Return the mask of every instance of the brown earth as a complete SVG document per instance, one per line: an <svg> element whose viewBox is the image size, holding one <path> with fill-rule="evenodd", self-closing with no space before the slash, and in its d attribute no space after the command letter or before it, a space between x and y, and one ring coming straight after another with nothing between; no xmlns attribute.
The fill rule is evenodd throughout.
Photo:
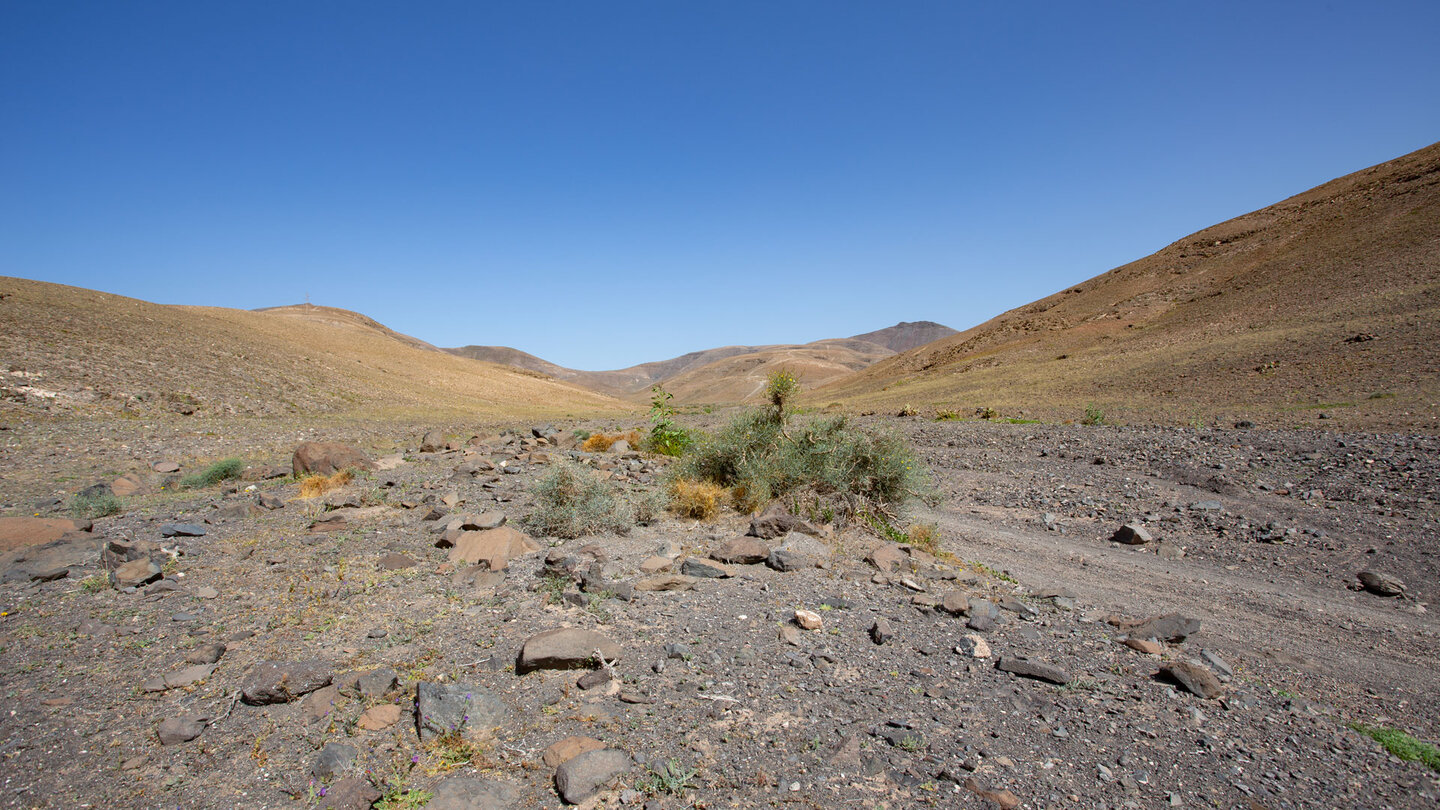
<svg viewBox="0 0 1440 810"><path fill-rule="evenodd" d="M463 356L532 370L636 402L648 400L652 386L662 383L678 404L730 404L755 401L769 373L782 370L791 372L808 388L818 387L866 367L883 358L956 333L954 329L931 322L906 322L847 338L827 339L804 344L761 346L729 346L689 353L678 357L611 371L581 371L562 367L516 349L500 346L469 346L445 350Z"/></svg>
<svg viewBox="0 0 1440 810"><path fill-rule="evenodd" d="M609 397L514 368L459 358L386 328L364 316L332 308L300 306L254 312L214 307L166 306L83 289L16 278L0 279L0 419L65 414L121 414L139 417L168 412L269 417L297 413L369 418L424 414L442 417L617 412L630 408Z"/></svg>
<svg viewBox="0 0 1440 810"><path fill-rule="evenodd" d="M1255 422L1274 425L1311 426L1321 415L1344 427L1436 431L1440 421L1440 148L1438 144L1309 190L1271 206L1203 230L1148 256L937 342L890 358L811 394L814 402L838 401L859 409L927 408L969 413L978 408L994 407L1004 415L1078 420L1089 404L1113 419L1164 424Z"/></svg>
<svg viewBox="0 0 1440 810"><path fill-rule="evenodd" d="M35 419L0 433L6 513L52 512L53 498L125 471L148 485L87 535L0 558L0 689L7 695L0 807L322 808L363 784L394 809L479 786L506 799L479 807L559 808L557 752L607 746L622 769L584 807L995 807L1013 798L1021 807L1432 807L1440 796L1440 774L1389 755L1348 724L1399 727L1431 743L1440 738L1440 635L1428 608L1436 597L1440 448L1432 437L1281 430L1209 430L871 420L907 435L936 479L939 502L906 511L903 522L936 523L942 556L894 547L851 527L764 541L805 561L796 571L735 563L732 579L667 580L680 590L627 589L685 568L745 532L750 517L729 512L708 523L665 516L624 533L540 541L544 551L518 554L500 571L453 570L437 530L458 514L505 513L513 527L534 508L534 483L563 457L605 470L631 499L661 487L668 461L634 454L580 454L572 433L461 424L333 423L321 435L404 461L317 500L298 499L298 483L257 474L284 465L307 422L167 417L164 431L127 419ZM417 695L423 684L481 696L496 728L476 729L474 747L419 736ZM516 671L526 640L564 627L600 634L575 638L604 648L616 680L590 659L574 670ZM245 457L248 479L191 491L149 471L155 459L179 460L185 473L222 454ZM116 541L149 550L164 578L134 591L109 584L100 547ZM1174 612L1199 620L1185 640L1127 646L1127 631L1106 621ZM296 672L289 684L335 682L312 697L264 705L239 700L275 662ZM1189 666L1213 674L1221 694L1202 698L1159 673ZM1359 570L1380 570L1407 583L1406 596L1388 599L1358 589ZM1116 545L1109 536L1130 521L1154 537L1144 546ZM432 428L466 450L422 454L415 448ZM328 746L349 746L352 758L317 776ZM203 536L163 536L173 522L197 525ZM800 630L795 609L813 611L821 629Z"/></svg>

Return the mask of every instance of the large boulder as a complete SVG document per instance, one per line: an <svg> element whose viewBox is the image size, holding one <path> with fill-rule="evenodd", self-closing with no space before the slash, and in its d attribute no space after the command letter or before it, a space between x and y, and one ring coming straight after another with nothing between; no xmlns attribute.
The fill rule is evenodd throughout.
<svg viewBox="0 0 1440 810"><path fill-rule="evenodd" d="M267 661L256 664L242 686L242 699L248 705L262 705L278 703L286 703L330 684L333 677L329 667L318 661L287 662Z"/></svg>
<svg viewBox="0 0 1440 810"><path fill-rule="evenodd" d="M47 544L71 535L89 531L93 527L89 521L78 521L66 519L25 517L0 517L0 553Z"/></svg>
<svg viewBox="0 0 1440 810"><path fill-rule="evenodd" d="M531 637L524 643L517 664L517 672L525 673L537 669L557 669L588 668L599 664L594 653L598 651L608 663L619 659L623 653L620 646L605 636L591 631L574 628L562 628L543 632Z"/></svg>
<svg viewBox="0 0 1440 810"><path fill-rule="evenodd" d="M448 558L450 563L457 565L478 563L487 565L491 571L505 570L510 559L541 550L539 546L525 534L507 526L492 529L463 532L455 541Z"/></svg>
<svg viewBox="0 0 1440 810"><path fill-rule="evenodd" d="M466 737L485 739L496 728L505 724L509 716L509 709L496 695L479 685L456 683L449 684L422 682L417 685L416 698L416 723L421 740L427 740L456 731Z"/></svg>
<svg viewBox="0 0 1440 810"><path fill-rule="evenodd" d="M374 462L360 449L348 444L332 442L303 442L294 452L292 459L292 474L297 478L310 474L329 475L346 468L367 471L376 469Z"/></svg>
<svg viewBox="0 0 1440 810"><path fill-rule="evenodd" d="M812 535L821 534L821 530L803 519L791 514L777 502L752 519L748 535L767 540L783 537L792 531Z"/></svg>

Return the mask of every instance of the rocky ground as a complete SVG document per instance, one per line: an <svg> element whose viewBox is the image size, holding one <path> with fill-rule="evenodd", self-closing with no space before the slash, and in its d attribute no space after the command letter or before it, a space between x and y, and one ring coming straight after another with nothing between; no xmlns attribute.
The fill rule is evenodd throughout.
<svg viewBox="0 0 1440 810"><path fill-rule="evenodd" d="M630 453L580 454L565 425L542 441L529 426L447 426L437 448L420 449L427 426L234 422L33 421L0 430L0 504L11 519L0 532L1 807L362 808L614 807L1433 807L1440 796L1440 773L1393 757L1350 724L1400 728L1430 742L1440 739L1440 645L1432 615L1440 540L1440 441L1424 436L955 423L883 419L908 434L935 476L940 499L905 516L939 528L940 555L798 520L730 514L706 523L665 516L624 534L557 540L513 532L532 508L535 479L567 455L603 470L639 496L663 481L665 461ZM349 441L382 463L345 487L316 499L300 499L290 454L304 440ZM123 513L74 526L58 522L71 493L126 476ZM174 479L230 454L246 459L244 480L178 490ZM1404 585L1397 597L1363 589L1361 570Z"/></svg>

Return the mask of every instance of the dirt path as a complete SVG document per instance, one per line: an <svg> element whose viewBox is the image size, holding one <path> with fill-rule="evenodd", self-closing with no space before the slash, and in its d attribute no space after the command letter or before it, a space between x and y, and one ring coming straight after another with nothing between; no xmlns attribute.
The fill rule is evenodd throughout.
<svg viewBox="0 0 1440 810"><path fill-rule="evenodd" d="M1439 655L1430 620L1405 603L1305 583L1284 575L1260 575L1202 560L1168 560L1148 552L1052 532L1019 530L1003 526L983 509L943 508L918 512L920 518L937 522L957 554L1008 571L1029 587L1066 587L1077 593L1082 610L1089 608L1098 616L1113 612L1136 618L1158 613L1181 612L1203 621L1197 642L1215 648L1268 685L1351 710L1375 708L1378 700L1395 712L1410 711L1432 728L1437 721L1433 695L1440 691Z"/></svg>

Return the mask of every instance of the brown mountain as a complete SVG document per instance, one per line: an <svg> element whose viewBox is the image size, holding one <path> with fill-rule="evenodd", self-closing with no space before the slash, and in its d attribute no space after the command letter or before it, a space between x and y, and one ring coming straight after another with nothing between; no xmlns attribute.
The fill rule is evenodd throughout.
<svg viewBox="0 0 1440 810"><path fill-rule="evenodd" d="M860 408L922 407L962 411L992 406L1007 414L1077 419L1089 404L1113 418L1172 422L1253 420L1271 423L1437 429L1440 407L1440 143L1389 162L1342 177L1268 207L1202 230L1150 255L953 336L885 360L812 394L816 401L842 400Z"/></svg>
<svg viewBox="0 0 1440 810"><path fill-rule="evenodd" d="M186 411L216 415L336 414L383 417L451 415L464 418L612 411L627 407L609 397L514 368L457 357L389 329L356 312L304 305L253 311L208 307L166 306L85 289L0 276L0 355L7 362L0 374L0 413L18 417L119 412L140 416Z"/></svg>
<svg viewBox="0 0 1440 810"><path fill-rule="evenodd" d="M728 346L693 352L673 358L610 371L583 371L565 368L516 349L500 346L469 346L443 350L454 354L529 369L599 391L634 400L644 399L655 384L663 384L679 403L729 403L745 401L758 393L769 373L783 368L797 375L805 387L816 387L866 367L884 357L957 333L951 328L930 321L907 322L849 338L827 339L805 344L754 346Z"/></svg>

